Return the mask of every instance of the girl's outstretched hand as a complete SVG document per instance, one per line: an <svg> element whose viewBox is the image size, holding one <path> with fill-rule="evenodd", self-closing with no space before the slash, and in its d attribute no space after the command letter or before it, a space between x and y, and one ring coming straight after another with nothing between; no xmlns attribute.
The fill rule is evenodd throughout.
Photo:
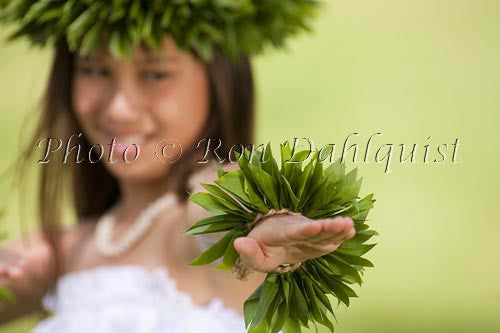
<svg viewBox="0 0 500 333"><path fill-rule="evenodd" d="M282 264L292 264L319 257L335 251L342 242L355 236L354 221L349 217L340 217L313 220L301 215L286 215L282 214L267 217L251 230L247 236L238 238L234 241L234 247L240 255L242 263L260 272L268 272Z"/></svg>
<svg viewBox="0 0 500 333"><path fill-rule="evenodd" d="M29 299L38 297L43 293L46 282L48 268L50 263L51 255L50 247L44 242L37 240L33 242L31 238L28 246L23 246L20 239L9 244L0 246L0 285L10 291L16 298L20 298L21 302L25 302ZM6 303L3 299L0 303Z"/></svg>

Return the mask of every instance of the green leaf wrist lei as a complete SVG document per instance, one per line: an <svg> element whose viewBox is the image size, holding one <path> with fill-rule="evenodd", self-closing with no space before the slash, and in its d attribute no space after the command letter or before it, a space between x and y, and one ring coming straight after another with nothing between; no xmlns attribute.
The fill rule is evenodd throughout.
<svg viewBox="0 0 500 333"><path fill-rule="evenodd" d="M246 279L252 270L242 264L238 252L234 249L233 242L236 238L248 235L249 231L266 217L277 214L301 214L311 219L318 219L339 216L347 216L353 218L356 236L341 243L337 250L320 257L291 265L283 265L268 273L265 280L244 303L245 323L249 333L281 331L285 333L301 332L301 327L308 327L311 322L315 325L321 324L333 332L334 326L328 314L336 318L328 295L348 306L351 298L357 296L349 284L362 284L362 275L365 267L374 267L370 261L362 257L376 245L365 243L377 233L366 224L366 218L375 201L372 193L360 199L358 195L361 185L361 179L357 179L357 168L345 174L345 165L339 161L332 163L324 170L319 151L315 151L306 166L302 168L302 161L312 153L306 150L294 153L288 145L281 143L281 169L272 154L269 143L263 151L251 151L247 149L241 154L237 153L239 169L226 172L216 165L219 178L212 184L201 184L208 192L193 193L189 199L214 214L197 222L186 231L184 235L198 235L219 232L226 232L222 238L192 261L189 265L203 265L211 263L222 257L222 262L214 268L229 271L237 278Z"/></svg>

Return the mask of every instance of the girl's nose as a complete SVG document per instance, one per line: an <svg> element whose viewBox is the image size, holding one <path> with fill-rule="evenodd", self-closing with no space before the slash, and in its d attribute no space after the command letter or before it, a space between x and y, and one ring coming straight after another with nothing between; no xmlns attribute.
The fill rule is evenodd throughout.
<svg viewBox="0 0 500 333"><path fill-rule="evenodd" d="M140 111L136 104L136 98L134 97L132 92L121 87L117 87L112 94L112 96L107 108L105 111L107 120L113 122L114 124L119 123L132 123L138 120L140 115Z"/></svg>

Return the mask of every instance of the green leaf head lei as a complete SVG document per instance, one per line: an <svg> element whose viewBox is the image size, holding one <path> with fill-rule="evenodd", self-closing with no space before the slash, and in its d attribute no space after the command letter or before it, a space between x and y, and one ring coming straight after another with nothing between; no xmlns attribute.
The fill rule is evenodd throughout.
<svg viewBox="0 0 500 333"><path fill-rule="evenodd" d="M71 51L79 50L83 54L92 54L103 41L113 55L121 58L129 56L134 45L143 42L159 51L164 34L171 35L180 48L193 51L204 60L210 61L217 47L234 59L243 54L251 55L260 53L268 44L281 49L289 37L311 29L311 20L315 17L320 0L149 0L0 0L0 22L20 24L17 30L9 36L9 41L25 35L29 38L32 44L43 46L65 38Z"/></svg>

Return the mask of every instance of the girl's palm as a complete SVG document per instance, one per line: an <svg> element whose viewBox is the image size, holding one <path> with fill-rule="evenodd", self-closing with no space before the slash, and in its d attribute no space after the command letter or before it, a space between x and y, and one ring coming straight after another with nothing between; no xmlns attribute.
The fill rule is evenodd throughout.
<svg viewBox="0 0 500 333"><path fill-rule="evenodd" d="M0 246L0 285L9 289L15 295L19 297L35 297L43 294L47 281L48 271L51 258L51 250L47 243L39 240L29 242L27 246L22 244L20 239L8 245Z"/></svg>
<svg viewBox="0 0 500 333"><path fill-rule="evenodd" d="M315 220L299 215L277 215L266 218L259 223L247 236L236 239L234 243L235 248L240 254L242 262L256 270L262 272L269 271L284 263L291 264L322 256L335 251L342 242L353 237L355 233L353 220L348 217L339 217Z"/></svg>

